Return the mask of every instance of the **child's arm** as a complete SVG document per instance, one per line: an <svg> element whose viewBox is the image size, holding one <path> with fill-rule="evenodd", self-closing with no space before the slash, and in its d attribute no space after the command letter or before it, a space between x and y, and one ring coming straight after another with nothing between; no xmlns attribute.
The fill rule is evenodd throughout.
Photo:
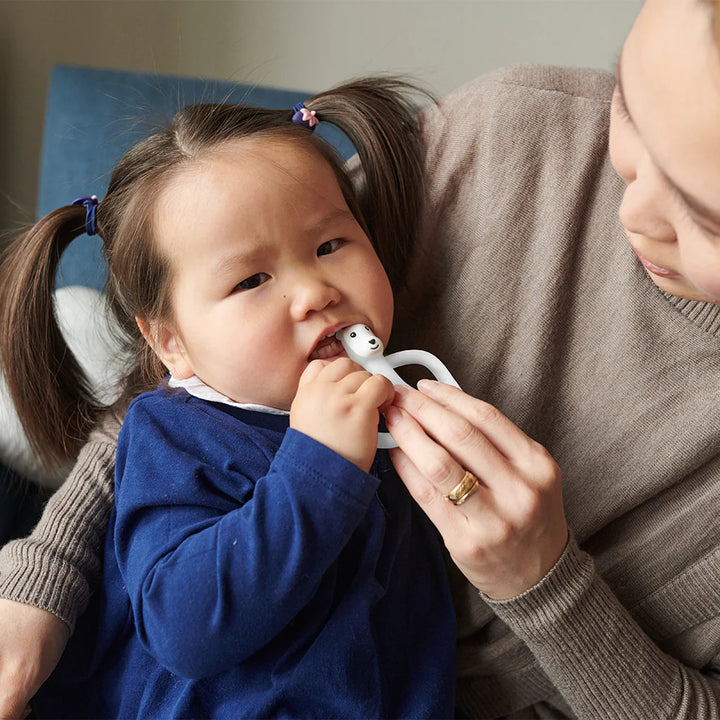
<svg viewBox="0 0 720 720"><path fill-rule="evenodd" d="M154 418L149 403L137 403L131 408L121 438L117 470L133 472L118 481L115 538L119 565L130 596L140 637L150 652L164 665L181 676L200 677L223 671L258 651L284 630L318 592L324 576L367 513L379 481L341 455L294 428L289 429L268 467L269 448L259 447L251 432L228 435L228 449L214 445L223 432L214 427L205 432L206 418L188 406L180 407L177 414ZM360 439L365 412L353 412L347 403L338 402L337 413L333 408L333 389L324 388L323 394L331 396L322 412L337 417L331 427L358 422L349 451L367 446L374 457L377 428L377 408L372 438ZM197 447L177 447L165 458L153 451L154 438L177 436L179 422L189 423L187 443L198 442ZM343 384L344 390L356 385L356 377ZM218 451L227 467L217 467ZM321 381L333 383L325 372Z"/></svg>

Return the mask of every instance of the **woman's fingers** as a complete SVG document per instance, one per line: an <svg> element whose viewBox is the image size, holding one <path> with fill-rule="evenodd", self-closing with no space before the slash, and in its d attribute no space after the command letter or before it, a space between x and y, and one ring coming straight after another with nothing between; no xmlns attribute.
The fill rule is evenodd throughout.
<svg viewBox="0 0 720 720"><path fill-rule="evenodd" d="M410 414L394 406L388 408L385 414L387 424L402 452L392 451L393 462L402 463L403 468L407 468L408 476L413 482L412 494L421 506L429 506L439 498L451 505L445 498L458 486L465 474L465 470L442 445L429 440L424 430Z"/></svg>
<svg viewBox="0 0 720 720"><path fill-rule="evenodd" d="M447 483L448 493L442 493L427 477L424 471L419 468L402 449L396 448L389 451L394 466L398 474L402 479L412 497L442 534L446 544L451 551L456 544L465 540L465 535L469 530L468 513L472 513L475 522L482 524L491 519L487 510L487 504L492 502L485 487L480 482L475 490L462 505L455 505L445 497L464 478L464 471L457 465L455 479ZM413 423L412 418L407 417L407 423ZM394 412L401 412L395 408Z"/></svg>
<svg viewBox="0 0 720 720"><path fill-rule="evenodd" d="M448 536L456 532L458 517L453 515L460 510L446 500L428 480L425 476L402 450L396 448L389 451L394 466L398 474L402 479L410 494L418 505L442 534L447 544L453 545Z"/></svg>
<svg viewBox="0 0 720 720"><path fill-rule="evenodd" d="M429 479L443 494L447 494L459 481L465 470L469 469L482 481L506 481L510 473L509 461L488 439L483 432L458 411L445 406L417 391L404 387L396 387L395 406L404 411L416 421L417 427L414 432L408 422L396 427L390 424L389 429L398 443L412 458L416 465L422 467ZM427 442L427 436L433 439L434 443ZM456 465L463 469L461 473L456 470ZM463 397L467 397L462 391L458 391Z"/></svg>
<svg viewBox="0 0 720 720"><path fill-rule="evenodd" d="M396 388L395 405L385 413L389 428L400 448L392 452L393 463L412 495L440 531L450 554L460 569L477 588L496 599L511 597L524 591L539 581L559 557L567 539L567 528L564 517L559 469L547 451L524 434L499 412L453 388L432 388L428 393ZM467 470L479 480L479 487L459 506L445 499L463 478Z"/></svg>
<svg viewBox="0 0 720 720"><path fill-rule="evenodd" d="M544 479L546 467L553 460L543 447L529 437L494 406L470 396L459 389L442 383L424 380L419 383L419 392L408 388L398 389L398 405L412 414L432 437L443 445L451 447L459 462L471 466L481 452L493 465L487 469L495 477L504 477L503 469L512 467L523 472L527 480ZM488 455L488 445L493 449Z"/></svg>

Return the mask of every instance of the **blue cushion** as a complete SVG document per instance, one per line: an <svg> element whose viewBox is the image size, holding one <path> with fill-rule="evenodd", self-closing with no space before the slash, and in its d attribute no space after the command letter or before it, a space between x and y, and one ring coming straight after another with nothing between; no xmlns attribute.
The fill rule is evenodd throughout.
<svg viewBox="0 0 720 720"><path fill-rule="evenodd" d="M103 199L113 167L126 151L139 140L166 126L179 107L196 102L228 101L275 108L289 108L313 94L306 91L276 89L194 78L57 65L53 70L46 112L41 163L38 211L40 217L80 196L94 194ZM100 290L104 287L106 272L99 239L83 235L75 240L63 255L56 286L83 285ZM321 124L317 130L335 146L341 156L346 160L354 151L347 138L335 128Z"/></svg>

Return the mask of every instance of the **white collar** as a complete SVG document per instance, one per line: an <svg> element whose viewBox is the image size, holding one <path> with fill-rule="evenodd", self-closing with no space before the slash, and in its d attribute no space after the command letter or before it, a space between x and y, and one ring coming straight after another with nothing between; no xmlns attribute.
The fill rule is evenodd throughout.
<svg viewBox="0 0 720 720"><path fill-rule="evenodd" d="M170 387L177 388L183 388L189 394L202 399L217 402L252 411L261 412L278 415L289 415L288 411L257 404L247 403L239 403L231 400L206 384L196 376L183 380L177 380L171 376L168 383Z"/></svg>

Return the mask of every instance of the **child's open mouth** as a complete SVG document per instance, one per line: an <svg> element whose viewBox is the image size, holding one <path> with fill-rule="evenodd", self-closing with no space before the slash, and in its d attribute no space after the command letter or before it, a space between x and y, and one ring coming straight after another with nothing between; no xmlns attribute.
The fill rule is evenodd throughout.
<svg viewBox="0 0 720 720"><path fill-rule="evenodd" d="M321 339L318 343L309 357L309 360L334 358L345 355L344 349L340 341L332 334Z"/></svg>

